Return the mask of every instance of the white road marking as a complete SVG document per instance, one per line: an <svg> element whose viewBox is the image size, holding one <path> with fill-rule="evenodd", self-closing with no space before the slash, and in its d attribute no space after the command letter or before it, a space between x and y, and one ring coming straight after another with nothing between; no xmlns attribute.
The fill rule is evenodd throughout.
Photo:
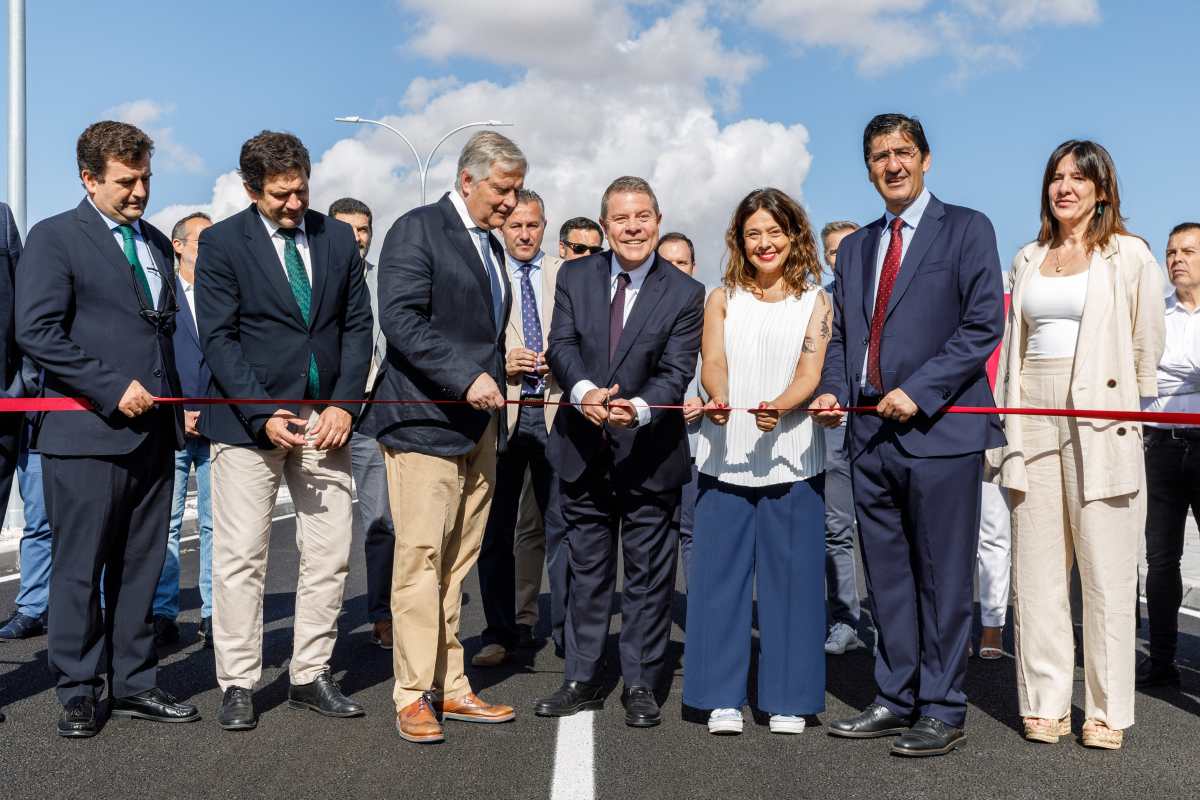
<svg viewBox="0 0 1200 800"><path fill-rule="evenodd" d="M557 733L551 793L551 800L594 800L594 752L593 723L596 711L583 711L572 716L560 718Z"/></svg>
<svg viewBox="0 0 1200 800"><path fill-rule="evenodd" d="M17 572L9 575L0 576L0 584L20 580L20 573ZM295 517L295 512L272 517L272 521L278 521ZM183 537L180 540L181 544L199 540L199 534Z"/></svg>

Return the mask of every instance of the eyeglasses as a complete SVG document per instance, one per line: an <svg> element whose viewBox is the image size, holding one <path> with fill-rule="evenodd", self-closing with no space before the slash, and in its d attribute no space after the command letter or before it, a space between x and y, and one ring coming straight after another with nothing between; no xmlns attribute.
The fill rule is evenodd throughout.
<svg viewBox="0 0 1200 800"><path fill-rule="evenodd" d="M903 147L880 151L871 154L868 160L873 165L882 165L888 162L893 156L902 163L908 163L913 161L916 157L919 151L917 147Z"/></svg>
<svg viewBox="0 0 1200 800"><path fill-rule="evenodd" d="M577 255L595 254L603 251L602 246L594 246L576 242L562 241L563 245Z"/></svg>

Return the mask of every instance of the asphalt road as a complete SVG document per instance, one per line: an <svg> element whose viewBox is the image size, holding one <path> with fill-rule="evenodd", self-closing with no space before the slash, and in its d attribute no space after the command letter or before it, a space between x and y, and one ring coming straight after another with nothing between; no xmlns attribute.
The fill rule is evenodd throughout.
<svg viewBox="0 0 1200 800"><path fill-rule="evenodd" d="M399 740L393 725L390 654L368 644L361 549L356 543L333 668L344 689L367 706L367 718L335 721L285 705L297 555L291 519L276 522L268 579L265 673L255 699L262 718L255 732L222 732L214 721L220 700L211 653L194 644L199 605L195 541L185 544L183 560L183 645L164 654L159 684L200 707L205 720L189 726L119 720L111 722L92 740L66 741L53 734L58 709L45 666L45 637L0 645L0 699L9 720L0 725L0 798L115 797L464 798L551 798L559 722L534 717L530 705L560 684L562 664L548 647L504 669L472 671L473 685L485 698L517 705L520 714L513 724L486 727L448 721L445 744L419 747ZM850 742L827 737L821 723L863 706L872 696L871 658L862 651L830 659L827 711L800 736L771 736L761 718L740 737L709 737L700 717L680 709L681 671L677 667L661 728L644 730L626 728L615 692L588 727L573 727L576 739L564 739L556 797L587 797L587 750L592 741L594 797L602 798L1037 798L1195 798L1200 791L1200 620L1184 618L1181 645L1184 691L1138 695L1138 720L1121 752L1084 750L1073 737L1052 746L1027 744L1019 735L1012 661L972 661L969 677L969 743L950 757L909 761L888 755L888 740ZM474 578L468 584L462 627L468 655L477 649L482 617ZM16 592L16 582L0 583L0 609L7 614ZM1077 682L1074 729L1082 724L1082 684ZM681 656L683 633L676 627L674 656Z"/></svg>

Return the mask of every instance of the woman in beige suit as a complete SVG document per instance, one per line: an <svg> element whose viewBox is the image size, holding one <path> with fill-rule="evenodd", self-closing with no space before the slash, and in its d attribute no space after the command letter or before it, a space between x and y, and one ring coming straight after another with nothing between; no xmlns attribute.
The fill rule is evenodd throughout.
<svg viewBox="0 0 1200 800"><path fill-rule="evenodd" d="M1008 445L989 453L989 461L1012 500L1012 547L1018 692L1026 739L1051 743L1070 733L1074 648L1069 592L1072 562L1078 561L1083 590L1085 709L1082 744L1116 750L1134 719L1134 651L1138 544L1145 522L1145 483L1141 425L1114 421L1011 415L1004 420ZM1012 302L997 377L998 404L1010 407L1139 410L1139 396L1156 396L1156 367L1165 342L1162 271L1143 240L1126 232L1121 214L1115 169L1108 151L1092 141L1067 141L1056 149L1047 163L1042 186L1040 233L1014 258Z"/></svg>

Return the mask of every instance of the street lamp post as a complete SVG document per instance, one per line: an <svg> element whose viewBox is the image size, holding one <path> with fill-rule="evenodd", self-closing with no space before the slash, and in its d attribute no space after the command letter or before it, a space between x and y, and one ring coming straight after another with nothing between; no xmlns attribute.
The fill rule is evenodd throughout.
<svg viewBox="0 0 1200 800"><path fill-rule="evenodd" d="M416 160L420 176L421 196L421 204L426 205L426 185L429 165L440 146L453 135L465 129L473 127L510 127L514 124L495 120L479 121L466 123L455 128L445 134L430 151L427 157L423 160L410 140L400 131L387 123L377 120L362 118L358 116L336 117L334 121L353 124L371 124L380 126L390 131L397 136L408 146Z"/></svg>

